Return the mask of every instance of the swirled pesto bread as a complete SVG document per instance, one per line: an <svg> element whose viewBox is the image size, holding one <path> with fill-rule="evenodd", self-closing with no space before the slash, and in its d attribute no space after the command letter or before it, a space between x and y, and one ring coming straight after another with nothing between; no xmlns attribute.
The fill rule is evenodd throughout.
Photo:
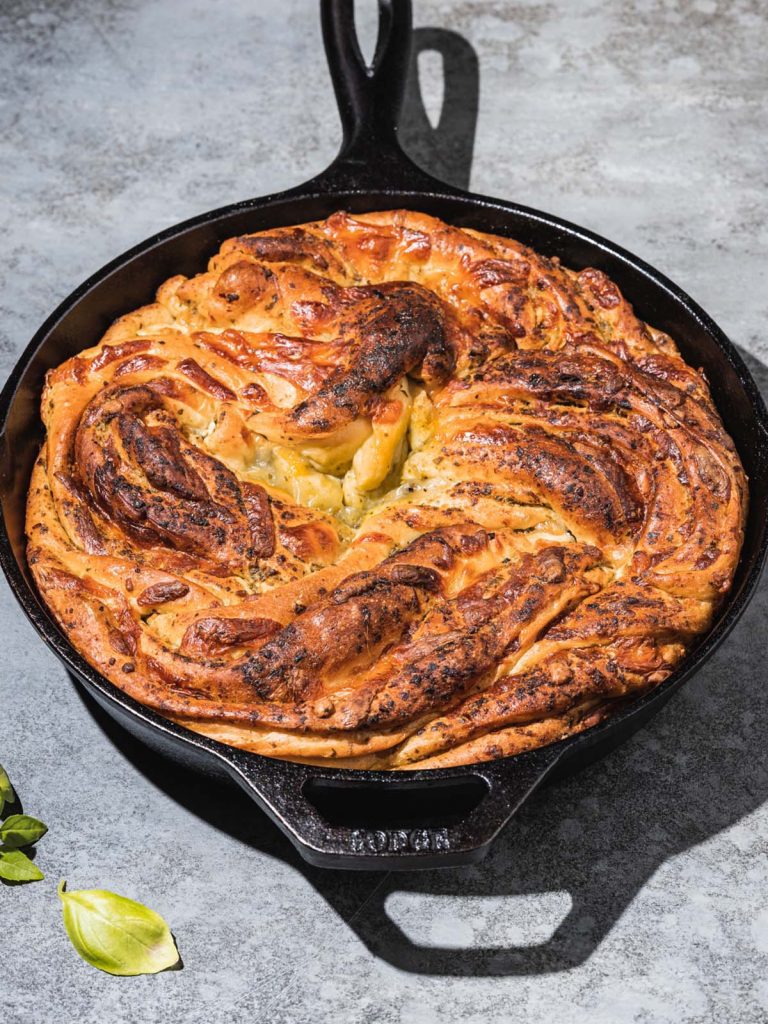
<svg viewBox="0 0 768 1024"><path fill-rule="evenodd" d="M173 277L160 287L155 303L120 318L98 344L49 372L41 405L47 436L32 476L27 521L29 564L46 603L83 657L120 688L179 724L236 746L291 760L396 769L464 764L514 754L587 728L666 677L709 624L736 571L747 503L746 477L700 372L684 363L670 337L639 321L616 287L599 269L571 271L511 240L455 227L419 213L396 210L352 217L340 211L324 221L229 239L197 277Z"/></svg>

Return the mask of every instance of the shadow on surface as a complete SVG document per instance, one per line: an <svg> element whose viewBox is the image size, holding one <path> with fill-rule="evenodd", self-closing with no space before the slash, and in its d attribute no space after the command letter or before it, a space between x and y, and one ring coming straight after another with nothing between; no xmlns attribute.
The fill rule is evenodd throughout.
<svg viewBox="0 0 768 1024"><path fill-rule="evenodd" d="M417 164L440 180L464 188L469 188L479 101L479 62L472 45L459 33L445 29L423 27L414 30L412 51L400 124L399 137L404 149ZM428 117L421 88L418 61L419 55L427 52L438 53L442 59L444 88L442 106L437 124L433 127Z"/></svg>

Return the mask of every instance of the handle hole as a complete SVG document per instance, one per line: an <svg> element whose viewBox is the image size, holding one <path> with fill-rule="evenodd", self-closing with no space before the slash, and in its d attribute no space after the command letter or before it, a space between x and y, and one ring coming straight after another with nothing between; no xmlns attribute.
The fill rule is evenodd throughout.
<svg viewBox="0 0 768 1024"><path fill-rule="evenodd" d="M319 778L308 779L303 788L303 794L325 820L333 826L369 828L448 827L464 819L488 795L489 787L485 779L475 774L448 780L437 780L433 783L393 783L383 787L380 783L370 784Z"/></svg>
<svg viewBox="0 0 768 1024"><path fill-rule="evenodd" d="M373 3L369 0L354 0L354 25L358 49L363 62L369 75L373 68L383 26L381 22L378 3Z"/></svg>
<svg viewBox="0 0 768 1024"><path fill-rule="evenodd" d="M471 881L458 888L440 892L397 890L388 893L384 903L386 914L413 946L444 950L493 950L503 956L514 950L546 945L553 939L573 908L573 898L570 892L563 890L488 895L475 891Z"/></svg>
<svg viewBox="0 0 768 1024"><path fill-rule="evenodd" d="M417 60L418 84L425 113L433 130L437 130L441 120L444 105L445 85L445 66L443 54L436 50L425 49L417 53Z"/></svg>

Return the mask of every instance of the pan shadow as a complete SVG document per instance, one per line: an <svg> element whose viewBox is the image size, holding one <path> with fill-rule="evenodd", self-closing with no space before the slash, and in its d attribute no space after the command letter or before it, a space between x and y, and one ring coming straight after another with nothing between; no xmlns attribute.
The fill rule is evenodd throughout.
<svg viewBox="0 0 768 1024"><path fill-rule="evenodd" d="M462 188L469 187L479 103L479 62L473 46L457 32L441 28L423 27L414 30L411 56L399 129L399 139L405 151L422 168L441 180ZM442 60L443 78L443 100L437 124L433 126L428 116L420 83L419 56L426 53L437 53Z"/></svg>

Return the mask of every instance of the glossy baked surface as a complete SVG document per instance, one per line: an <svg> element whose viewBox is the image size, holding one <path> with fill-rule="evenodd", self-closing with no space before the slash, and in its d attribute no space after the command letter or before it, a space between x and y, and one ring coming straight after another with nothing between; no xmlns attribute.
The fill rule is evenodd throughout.
<svg viewBox="0 0 768 1024"><path fill-rule="evenodd" d="M229 743L280 757L382 768L443 767L514 754L587 727L665 678L704 630L731 582L741 545L747 497L745 475L700 374L681 360L671 339L638 321L614 284L596 269L573 273L510 240L458 229L420 214L400 211L327 221L228 240L199 277L169 279L154 303L117 321L101 342L49 374L41 407L48 434L32 478L28 509L29 561L42 595L78 650L113 683L172 719Z"/></svg>

